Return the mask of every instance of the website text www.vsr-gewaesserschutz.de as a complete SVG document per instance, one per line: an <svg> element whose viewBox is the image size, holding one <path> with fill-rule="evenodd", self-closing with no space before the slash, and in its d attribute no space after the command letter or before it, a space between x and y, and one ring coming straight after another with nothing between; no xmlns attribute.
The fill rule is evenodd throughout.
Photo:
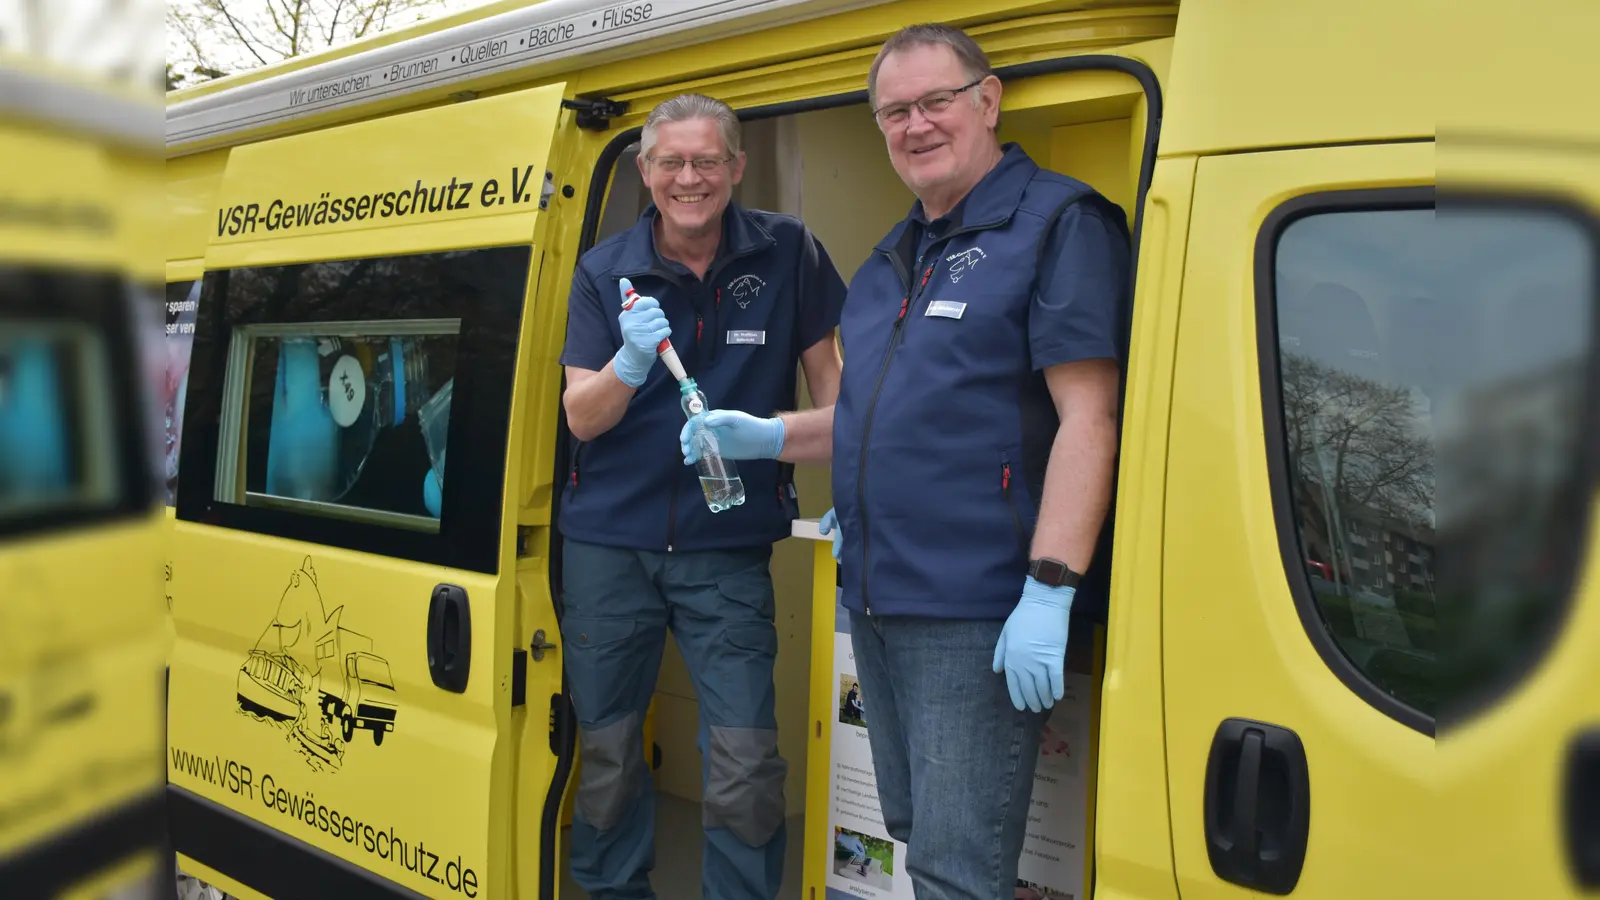
<svg viewBox="0 0 1600 900"><path fill-rule="evenodd" d="M470 898L478 897L479 877L475 870L462 864L459 854L452 859L428 850L425 841L410 841L397 835L395 828L366 822L317 802L313 791L289 791L271 773L261 772L259 783L255 782L256 773L247 765L218 756L206 758L175 747L171 749L173 770L253 801L259 798L264 807L286 817L297 820L307 828L321 831L363 851L374 858L394 864Z"/></svg>

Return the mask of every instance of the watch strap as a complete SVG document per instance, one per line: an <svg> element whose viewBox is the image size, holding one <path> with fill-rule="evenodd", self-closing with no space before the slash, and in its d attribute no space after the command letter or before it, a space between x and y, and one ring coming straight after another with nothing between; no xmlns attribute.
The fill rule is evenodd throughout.
<svg viewBox="0 0 1600 900"><path fill-rule="evenodd" d="M1042 584L1052 587L1071 587L1076 589L1081 579L1081 574L1074 571L1065 563L1052 558L1045 557L1030 561L1028 574Z"/></svg>

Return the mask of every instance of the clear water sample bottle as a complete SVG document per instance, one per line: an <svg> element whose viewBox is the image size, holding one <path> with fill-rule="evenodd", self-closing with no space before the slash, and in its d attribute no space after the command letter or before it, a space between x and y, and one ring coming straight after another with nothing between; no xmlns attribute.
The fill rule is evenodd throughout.
<svg viewBox="0 0 1600 900"><path fill-rule="evenodd" d="M680 381L681 405L684 413L694 427L690 438L697 458L696 467L708 507L714 513L744 504L745 498L744 487L733 461L724 459L721 455L713 432L703 426L703 418L708 409L708 402L692 377Z"/></svg>

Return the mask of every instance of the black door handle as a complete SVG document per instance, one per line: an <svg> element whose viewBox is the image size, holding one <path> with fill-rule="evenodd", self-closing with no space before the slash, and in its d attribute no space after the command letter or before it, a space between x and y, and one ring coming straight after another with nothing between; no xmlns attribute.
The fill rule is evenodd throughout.
<svg viewBox="0 0 1600 900"><path fill-rule="evenodd" d="M1569 746L1564 784L1563 816L1569 866L1573 878L1583 890L1600 888L1600 727L1577 736Z"/></svg>
<svg viewBox="0 0 1600 900"><path fill-rule="evenodd" d="M1207 766L1204 811L1207 851L1213 870L1221 879L1267 893L1286 895L1293 891L1303 867L1309 833L1310 788L1307 763L1302 743L1294 732L1276 725L1232 717L1220 724L1213 738Z"/></svg>
<svg viewBox="0 0 1600 900"><path fill-rule="evenodd" d="M471 635L469 602L465 590L455 585L439 584L433 591L429 606L426 645L430 674L436 687L457 693L464 693L468 682L471 657Z"/></svg>

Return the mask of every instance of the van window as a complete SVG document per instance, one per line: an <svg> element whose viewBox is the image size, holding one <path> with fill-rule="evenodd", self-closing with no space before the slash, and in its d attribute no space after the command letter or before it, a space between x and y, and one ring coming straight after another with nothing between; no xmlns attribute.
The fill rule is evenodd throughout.
<svg viewBox="0 0 1600 900"><path fill-rule="evenodd" d="M1344 656L1376 688L1430 719L1448 717L1534 662L1563 613L1581 552L1589 478L1582 440L1594 339L1595 243L1584 222L1554 209L1502 205L1362 209L1342 203L1331 208L1305 207L1278 230L1272 267L1283 449L1294 525L1292 556L1324 629Z"/></svg>
<svg viewBox="0 0 1600 900"><path fill-rule="evenodd" d="M295 539L484 572L497 565L511 390L531 250L527 247L504 247L387 257L347 259L209 271L204 277L195 324L182 455L184 476L177 484L179 516ZM476 477L448 477L453 469Z"/></svg>
<svg viewBox="0 0 1600 900"><path fill-rule="evenodd" d="M437 494L424 485L443 465L449 413L448 396L442 405L431 403L454 376L458 321L427 319L392 323L356 323L335 327L312 325L242 330L251 389L244 403L244 478L218 487L235 493L218 499L352 518L364 517L391 525L437 531Z"/></svg>
<svg viewBox="0 0 1600 900"><path fill-rule="evenodd" d="M104 505L117 496L117 472L110 455L111 405L108 387L110 377L104 343L84 324L11 321L0 330L0 518L15 518L63 508Z"/></svg>
<svg viewBox="0 0 1600 900"><path fill-rule="evenodd" d="M144 423L138 419L140 395L131 311L119 279L82 273L0 265L0 534L36 533L40 530L140 513L153 485L143 470L149 455L139 443Z"/></svg>

